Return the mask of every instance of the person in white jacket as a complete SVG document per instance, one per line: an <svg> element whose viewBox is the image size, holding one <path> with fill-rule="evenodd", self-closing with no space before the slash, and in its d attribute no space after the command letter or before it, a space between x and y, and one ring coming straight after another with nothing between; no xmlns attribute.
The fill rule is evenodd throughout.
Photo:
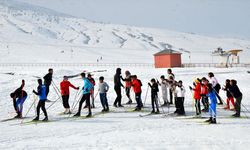
<svg viewBox="0 0 250 150"><path fill-rule="evenodd" d="M215 77L213 73L211 72L208 73L208 80L210 81L208 82L212 84L212 88L216 91L216 95L219 101L218 105L219 103L219 105L223 105L223 103L221 97L219 96L219 92L221 88L221 87L218 81Z"/></svg>
<svg viewBox="0 0 250 150"><path fill-rule="evenodd" d="M162 96L162 98L164 102L165 103L161 106L168 106L169 105L168 96L168 92L169 84L165 78L163 74L160 78L161 80L161 81L157 83L161 86Z"/></svg>
<svg viewBox="0 0 250 150"><path fill-rule="evenodd" d="M180 82L179 80L175 89L176 101L176 106L175 104L176 108L176 110L177 111L173 112L179 115L185 115L184 103L185 95L185 91L186 93L185 88L183 85L181 79Z"/></svg>

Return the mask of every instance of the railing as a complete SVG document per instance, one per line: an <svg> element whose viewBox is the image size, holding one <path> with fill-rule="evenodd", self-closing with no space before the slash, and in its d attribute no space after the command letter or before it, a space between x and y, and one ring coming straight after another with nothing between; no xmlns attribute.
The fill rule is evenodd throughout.
<svg viewBox="0 0 250 150"><path fill-rule="evenodd" d="M239 67L250 67L250 64L245 63L237 64L231 64L225 65L227 64L213 63L184 63L183 62L182 67L186 68L195 67L213 67L224 68Z"/></svg>

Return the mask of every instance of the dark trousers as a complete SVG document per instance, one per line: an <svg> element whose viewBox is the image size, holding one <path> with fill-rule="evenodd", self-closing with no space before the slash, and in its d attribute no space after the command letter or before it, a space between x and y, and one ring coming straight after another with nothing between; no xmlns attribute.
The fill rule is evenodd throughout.
<svg viewBox="0 0 250 150"><path fill-rule="evenodd" d="M158 95L156 94L151 94L151 103L153 111L155 111L155 106L156 108L156 110L159 111L158 97Z"/></svg>
<svg viewBox="0 0 250 150"><path fill-rule="evenodd" d="M201 99L195 99L195 103L196 111L196 115L200 115L201 113L200 100Z"/></svg>
<svg viewBox="0 0 250 150"><path fill-rule="evenodd" d="M49 90L50 85L45 85L46 87L46 96L48 96L50 89Z"/></svg>
<svg viewBox="0 0 250 150"><path fill-rule="evenodd" d="M86 93L85 95L84 93L79 103L79 106L78 113L81 113L83 103L86 101L86 104L88 108L89 112L90 115L91 113L90 99L90 93Z"/></svg>
<svg viewBox="0 0 250 150"><path fill-rule="evenodd" d="M173 104L173 93L171 89L169 89L170 100L170 104Z"/></svg>
<svg viewBox="0 0 250 150"><path fill-rule="evenodd" d="M127 98L128 96L129 101L133 101L132 100L130 96L130 93L131 87L127 87L125 88L126 94Z"/></svg>
<svg viewBox="0 0 250 150"><path fill-rule="evenodd" d="M184 115L185 114L184 103L184 97L176 97L176 101L174 102L176 102L175 107L176 105L176 113L180 115Z"/></svg>
<svg viewBox="0 0 250 150"><path fill-rule="evenodd" d="M235 102L235 106L236 114L239 115L240 115L241 110L241 106L242 96L234 99L237 100Z"/></svg>
<svg viewBox="0 0 250 150"><path fill-rule="evenodd" d="M69 103L69 95L64 95L62 96L63 104L64 108L66 109L70 108Z"/></svg>
<svg viewBox="0 0 250 150"><path fill-rule="evenodd" d="M209 101L207 96L202 96L202 100L201 98L202 102L203 106L204 106L204 110L207 111L209 110Z"/></svg>
<svg viewBox="0 0 250 150"><path fill-rule="evenodd" d="M45 100L41 100L38 102L37 109L37 116L39 119L40 112L40 108L41 108L46 118L47 116L48 118L47 112L45 106Z"/></svg>
<svg viewBox="0 0 250 150"><path fill-rule="evenodd" d="M221 97L219 95L220 87L218 83L214 88L214 89L216 92L215 91L216 95L217 99L218 97L219 103L223 103Z"/></svg>
<svg viewBox="0 0 250 150"><path fill-rule="evenodd" d="M143 106L141 98L141 92L139 93L135 93L135 97L137 104L136 108L137 107L138 108L142 108Z"/></svg>
<svg viewBox="0 0 250 150"><path fill-rule="evenodd" d="M99 96L100 94L100 98L102 106L104 110L108 110L109 108L107 97L107 94L105 93L100 93Z"/></svg>
<svg viewBox="0 0 250 150"><path fill-rule="evenodd" d="M116 87L114 88L117 96L115 100L114 105L117 105L118 102L119 107L121 105L121 101L122 97L121 92L121 87Z"/></svg>

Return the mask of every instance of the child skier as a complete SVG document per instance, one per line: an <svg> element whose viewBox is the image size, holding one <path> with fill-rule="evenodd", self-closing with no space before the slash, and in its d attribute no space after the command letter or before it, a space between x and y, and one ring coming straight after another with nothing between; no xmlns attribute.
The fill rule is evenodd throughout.
<svg viewBox="0 0 250 150"><path fill-rule="evenodd" d="M138 77L136 75L132 75L134 76L131 76L132 82L131 86L133 87L134 91L137 104L137 107L136 105L135 111L140 111L143 106L141 98L141 94L142 92L141 88L142 84L140 80L136 78Z"/></svg>
<svg viewBox="0 0 250 150"><path fill-rule="evenodd" d="M208 86L208 80L204 77L203 76L201 83L201 100L204 107L202 110L204 112L208 112L209 110L209 102L207 94L208 94L208 89L207 84Z"/></svg>
<svg viewBox="0 0 250 150"><path fill-rule="evenodd" d="M234 99L231 93L230 94L230 90L232 86L230 85L230 81L228 78L225 82L225 87L221 89L225 91L226 91L227 101L226 99L227 103L225 107L223 108L225 109L230 109L230 101L232 105L233 106L231 110L234 110L235 104L234 103Z"/></svg>
<svg viewBox="0 0 250 150"><path fill-rule="evenodd" d="M217 99L218 97L219 103L217 104L222 105L223 105L223 103L221 97L219 96L219 92L221 88L220 84L218 82L218 80L217 80L212 72L209 72L208 75L208 79L210 84L211 82L213 89L214 87L214 89L216 93Z"/></svg>
<svg viewBox="0 0 250 150"><path fill-rule="evenodd" d="M21 86L12 93L11 92L10 96L13 100L13 105L15 110L17 114L15 117L16 118L22 118L22 114L23 106L24 103L27 98L27 94L26 91L23 90L25 83L25 82L23 79L22 82Z"/></svg>
<svg viewBox="0 0 250 150"><path fill-rule="evenodd" d="M217 101L216 96L217 98L216 93L216 92L213 88L212 84L208 84L207 87L208 85L208 96L210 100L210 104L209 109L210 118L204 122L208 122L212 124L216 124L216 109Z"/></svg>
<svg viewBox="0 0 250 150"><path fill-rule="evenodd" d="M185 95L185 87L183 85L181 79L180 82L179 80L175 89L176 97L176 102L175 106L176 104L176 109L175 113L177 113L179 115L185 115L184 103Z"/></svg>
<svg viewBox="0 0 250 150"><path fill-rule="evenodd" d="M130 96L131 84L131 73L129 71L125 71L125 77L126 75L125 79L122 78L123 81L125 81L125 86L126 96L127 96L129 100L126 104L131 104L132 102L132 100Z"/></svg>
<svg viewBox="0 0 250 150"><path fill-rule="evenodd" d="M231 80L230 83L232 87L229 89L230 92L235 99L235 107L236 113L232 116L235 117L240 117L241 107L241 103L243 95L239 89L239 87L237 85L237 81L235 80Z"/></svg>
<svg viewBox="0 0 250 150"><path fill-rule="evenodd" d="M42 79L38 79L38 84L39 84L37 88L37 91L33 90L33 93L39 96L39 101L37 107L37 115L35 119L33 119L33 121L37 121L39 120L40 112L40 108L41 108L45 116L46 117L42 120L44 121L48 121L48 117L47 112L45 106L45 102L47 99L47 94L46 85L42 84Z"/></svg>
<svg viewBox="0 0 250 150"><path fill-rule="evenodd" d="M68 81L68 77L66 75L65 77L64 75L63 80L60 84L60 88L63 102L63 105L65 109L64 114L68 114L72 113L70 111L69 98L70 92L69 87L73 88L74 89L79 90L79 87L76 87L73 85Z"/></svg>
<svg viewBox="0 0 250 150"><path fill-rule="evenodd" d="M193 96L194 96L196 110L196 114L198 117L201 113L200 103L201 95L201 88L200 79L197 78L194 82L194 84L193 82L194 87L193 89L190 85L190 90L193 90L194 92Z"/></svg>
<svg viewBox="0 0 250 150"><path fill-rule="evenodd" d="M168 98L168 90L169 84L167 78L166 80L163 74L160 78L161 80L160 84L158 81L158 83L161 87L162 95L163 101L164 99L164 105L163 103L162 108L164 106L168 106L169 105Z"/></svg>
<svg viewBox="0 0 250 150"><path fill-rule="evenodd" d="M170 68L169 70L168 68L167 74L168 72L168 79L170 82L169 94L170 96L170 104L173 104L173 91L174 91L171 87L172 84L175 80L175 76Z"/></svg>
<svg viewBox="0 0 250 150"><path fill-rule="evenodd" d="M92 103L91 107L94 108L95 108L94 101L95 97L94 99L94 90L95 82L94 77L93 79L91 74L86 75L88 76L88 80L92 83L93 87L90 92L90 95Z"/></svg>
<svg viewBox="0 0 250 150"><path fill-rule="evenodd" d="M158 97L159 87L158 89L158 84L157 84L155 79L151 79L151 85L149 82L148 84L151 89L151 98L152 112L150 113L154 113L158 114L160 113L159 110ZM155 105L156 107L156 112L155 109Z"/></svg>
<svg viewBox="0 0 250 150"><path fill-rule="evenodd" d="M92 115L91 109L90 98L90 92L93 87L93 84L86 78L86 74L85 73L81 73L81 77L82 77L84 83L83 90L83 95L80 102L79 101L79 105L78 112L73 116L75 117L79 117L81 115L82 105L86 100L86 104L88 108L88 112L89 111L87 116L85 117L91 117Z"/></svg>
<svg viewBox="0 0 250 150"><path fill-rule="evenodd" d="M98 89L101 102L103 108L102 112L108 112L109 110L109 106L107 98L107 93L109 89L109 85L105 82L104 83L104 78L102 75L99 79L99 89Z"/></svg>

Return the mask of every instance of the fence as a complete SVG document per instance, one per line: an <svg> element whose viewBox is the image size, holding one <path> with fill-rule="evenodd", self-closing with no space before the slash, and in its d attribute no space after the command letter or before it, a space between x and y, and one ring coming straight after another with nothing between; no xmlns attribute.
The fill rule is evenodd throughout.
<svg viewBox="0 0 250 150"><path fill-rule="evenodd" d="M231 64L225 65L227 64L213 63L183 63L182 66L183 68L198 67L213 67L224 68L239 67L250 67L250 64L243 63L239 64Z"/></svg>

